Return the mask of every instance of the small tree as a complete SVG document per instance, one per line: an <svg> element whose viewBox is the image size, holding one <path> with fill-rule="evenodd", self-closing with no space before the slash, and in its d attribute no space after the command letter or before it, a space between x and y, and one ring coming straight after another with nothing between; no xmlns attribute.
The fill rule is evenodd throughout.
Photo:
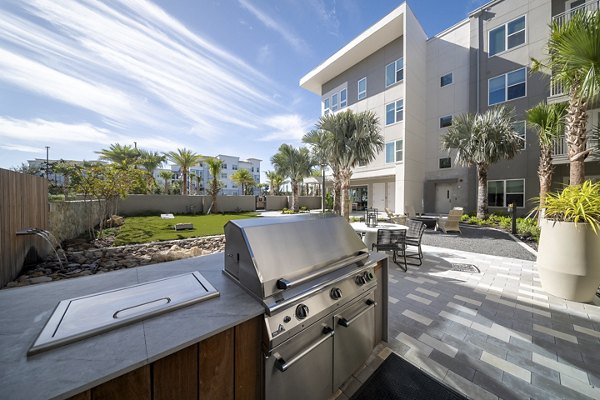
<svg viewBox="0 0 600 400"><path fill-rule="evenodd" d="M211 197L212 203L209 209L209 213L215 213L218 211L217 198L218 193L222 190L223 184L219 177L221 173L222 167L222 161L214 157L210 157L205 159L207 164L209 168L209 172L212 178L209 183L209 187L207 191Z"/></svg>
<svg viewBox="0 0 600 400"><path fill-rule="evenodd" d="M292 189L292 198L291 209L295 212L299 211L298 196L299 182L304 178L310 176L313 165L313 161L308 149L304 147L297 149L290 145L286 144L282 144L279 148L278 152L271 158L271 162L275 167L280 175L290 178Z"/></svg>
<svg viewBox="0 0 600 400"><path fill-rule="evenodd" d="M128 145L122 145L118 143L110 145L108 149L103 149L97 152L100 160L108 161L128 168L133 166L137 166L140 158L140 151L136 148L132 146Z"/></svg>
<svg viewBox="0 0 600 400"><path fill-rule="evenodd" d="M249 187L252 187L256 185L256 183L252 175L248 169L242 168L234 172L231 176L231 180L242 187L242 194L247 195Z"/></svg>
<svg viewBox="0 0 600 400"><path fill-rule="evenodd" d="M270 195L281 195L281 191L280 189L285 179L281 174L277 173L277 171L266 171L265 174L267 178L269 181Z"/></svg>
<svg viewBox="0 0 600 400"><path fill-rule="evenodd" d="M527 111L527 120L530 126L534 127L537 132L540 146L540 156L538 168L538 174L540 186L539 199L539 210L543 209L545 197L551 191L553 172L554 168L552 162L552 146L555 140L559 139L564 131L564 117L566 113L566 103L547 104L542 102Z"/></svg>
<svg viewBox="0 0 600 400"><path fill-rule="evenodd" d="M188 149L184 148L182 149L177 149L177 153L172 151L165 154L168 159L172 162L180 167L182 178L182 187L181 194L183 195L188 194L188 178L189 168L197 164L202 160L202 156Z"/></svg>
<svg viewBox="0 0 600 400"><path fill-rule="evenodd" d="M164 193L167 194L168 194L169 188L169 183L173 176L173 173L170 171L161 171L159 174L159 175L164 181Z"/></svg>
<svg viewBox="0 0 600 400"><path fill-rule="evenodd" d="M490 165L502 160L513 158L521 150L522 140L513 129L513 111L503 106L499 106L488 109L484 114L463 114L453 117L452 125L448 128L448 132L441 137L441 146L447 150L456 149L456 163L465 166L475 166L477 170L478 183L477 218L486 218L488 211L487 186L487 174Z"/></svg>

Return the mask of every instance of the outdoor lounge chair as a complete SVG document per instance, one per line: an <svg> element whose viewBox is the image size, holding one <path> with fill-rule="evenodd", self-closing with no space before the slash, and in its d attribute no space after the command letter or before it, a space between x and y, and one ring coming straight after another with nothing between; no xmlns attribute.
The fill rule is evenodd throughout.
<svg viewBox="0 0 600 400"><path fill-rule="evenodd" d="M444 233L451 232L461 232L460 230L459 223L463 214L463 210L452 209L454 210L450 210L448 216L439 218L436 225L435 230L441 229Z"/></svg>
<svg viewBox="0 0 600 400"><path fill-rule="evenodd" d="M407 219L406 215L402 214L394 214L389 208L385 208L385 213L386 211L387 216L391 222L396 224L405 225L407 220Z"/></svg>
<svg viewBox="0 0 600 400"><path fill-rule="evenodd" d="M408 225L409 228L406 237L405 241L406 249L405 247L406 258L413 258L418 260L418 264L409 263L410 265L414 265L418 266L422 265L423 254L421 246L421 242L423 234L426 228L425 224L419 221L409 220ZM416 247L416 253L408 253L408 246Z"/></svg>
<svg viewBox="0 0 600 400"><path fill-rule="evenodd" d="M372 244L372 250L376 249L376 251L392 251L393 261L395 263L405 272L407 271L406 252L406 248L405 242L406 236L406 230L402 229L377 229L377 242ZM404 261L403 265L397 262L398 252L403 257Z"/></svg>

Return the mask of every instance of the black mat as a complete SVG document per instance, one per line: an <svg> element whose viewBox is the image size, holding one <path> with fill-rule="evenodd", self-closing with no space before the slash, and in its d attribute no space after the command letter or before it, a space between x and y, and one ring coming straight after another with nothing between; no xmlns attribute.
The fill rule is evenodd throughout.
<svg viewBox="0 0 600 400"><path fill-rule="evenodd" d="M424 400L466 400L467 398L438 382L414 366L393 353L378 367L378 368L373 374L358 390L351 398L351 400L393 400L391 399Z"/></svg>

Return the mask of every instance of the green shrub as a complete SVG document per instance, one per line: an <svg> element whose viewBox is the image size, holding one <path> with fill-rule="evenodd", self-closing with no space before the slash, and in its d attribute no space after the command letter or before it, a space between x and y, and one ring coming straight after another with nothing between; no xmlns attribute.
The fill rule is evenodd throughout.
<svg viewBox="0 0 600 400"><path fill-rule="evenodd" d="M467 214L463 214L461 217L461 222L464 222L468 223L468 222L471 217Z"/></svg>
<svg viewBox="0 0 600 400"><path fill-rule="evenodd" d="M65 197L64 194L49 194L48 197L48 201L51 202L60 202L65 201Z"/></svg>
<svg viewBox="0 0 600 400"><path fill-rule="evenodd" d="M544 202L545 218L550 220L559 221L588 223L596 234L600 232L600 182L593 183L589 180L580 185L574 186L567 186L561 193L548 193Z"/></svg>
<svg viewBox="0 0 600 400"><path fill-rule="evenodd" d="M532 237L537 243L538 239L539 241L540 229L538 225L537 219L531 218L517 218L517 233L522 236L527 237Z"/></svg>

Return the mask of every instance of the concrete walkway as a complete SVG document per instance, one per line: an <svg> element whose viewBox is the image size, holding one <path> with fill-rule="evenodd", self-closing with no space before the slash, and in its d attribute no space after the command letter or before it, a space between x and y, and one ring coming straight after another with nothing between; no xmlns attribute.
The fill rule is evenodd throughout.
<svg viewBox="0 0 600 400"><path fill-rule="evenodd" d="M421 267L409 267L407 274L392 266L389 278L390 324L390 348L410 362L474 399L600 399L600 307L567 301L546 294L541 288L538 274L532 261L472 253L436 247L424 246L425 262ZM480 272L471 273L451 271L458 264L475 266Z"/></svg>

